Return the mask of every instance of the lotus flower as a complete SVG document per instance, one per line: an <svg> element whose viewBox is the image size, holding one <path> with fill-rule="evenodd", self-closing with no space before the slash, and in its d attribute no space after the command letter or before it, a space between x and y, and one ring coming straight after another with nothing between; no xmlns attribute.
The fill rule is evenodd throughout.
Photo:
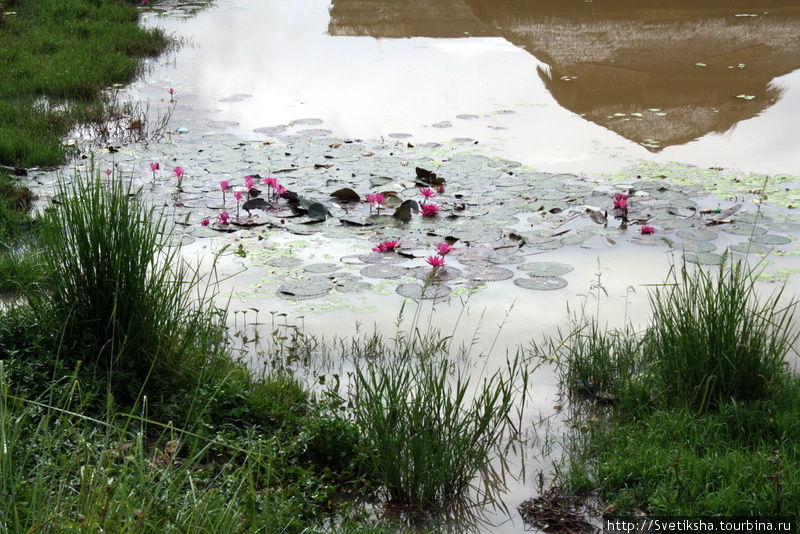
<svg viewBox="0 0 800 534"><path fill-rule="evenodd" d="M381 193L371 193L367 195L367 200L370 205L370 213L374 206L380 214L380 210L385 200L385 196Z"/></svg>
<svg viewBox="0 0 800 534"><path fill-rule="evenodd" d="M218 217L218 219L219 223L225 225L229 224L229 217L227 213L226 212L222 212Z"/></svg>
<svg viewBox="0 0 800 534"><path fill-rule="evenodd" d="M237 220L239 216L239 204L241 199L243 195L242 191L234 191L234 196L237 202Z"/></svg>
<svg viewBox="0 0 800 534"><path fill-rule="evenodd" d="M202 226L207 226L211 223L210 222L208 218L206 218L202 220L201 223Z"/></svg>
<svg viewBox="0 0 800 534"><path fill-rule="evenodd" d="M425 261L432 266L434 270L445 265L445 257L438 255L436 256L429 256Z"/></svg>
<svg viewBox="0 0 800 534"><path fill-rule="evenodd" d="M443 256L449 253L451 251L456 249L449 244L445 242L443 242L436 245L437 250L439 255Z"/></svg>
<svg viewBox="0 0 800 534"><path fill-rule="evenodd" d="M440 208L439 206L433 203L429 203L420 205L422 216L427 217L435 217L437 214Z"/></svg>
<svg viewBox="0 0 800 534"><path fill-rule="evenodd" d="M436 195L436 192L432 189L427 187L419 190L420 194L424 196L425 200L429 200L432 197Z"/></svg>
<svg viewBox="0 0 800 534"><path fill-rule="evenodd" d="M399 242L395 240L388 240L382 242L372 249L373 251L378 252L388 252L393 251L400 246Z"/></svg>
<svg viewBox="0 0 800 534"><path fill-rule="evenodd" d="M655 230L655 227L645 225L640 227L640 232L645 235L649 234L653 234Z"/></svg>

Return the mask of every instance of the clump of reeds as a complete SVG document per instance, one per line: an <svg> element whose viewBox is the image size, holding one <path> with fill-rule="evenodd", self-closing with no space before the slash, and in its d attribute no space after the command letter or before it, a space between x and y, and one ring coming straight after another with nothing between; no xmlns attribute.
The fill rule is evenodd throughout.
<svg viewBox="0 0 800 534"><path fill-rule="evenodd" d="M357 368L352 408L361 436L367 468L383 485L392 503L432 509L442 509L462 498L478 472L488 464L491 454L507 427L520 379L527 380L527 373L516 358L507 367L476 384L467 376L457 371L449 358L447 340L433 332L423 335L418 332L411 336L395 339L390 344L374 337L369 340L369 351L357 350L364 358Z"/></svg>
<svg viewBox="0 0 800 534"><path fill-rule="evenodd" d="M40 216L41 263L47 274L44 292L27 296L41 314L53 318L62 334L63 355L109 375L115 393L133 396L150 376L155 382L173 376L176 370L190 367L209 354L222 335L208 285L203 284L196 268L191 267L181 258L179 247L170 246L170 228L166 219L145 204L139 195L117 175L101 179L99 174L76 175L70 186L62 179L57 188L57 201Z"/></svg>
<svg viewBox="0 0 800 534"><path fill-rule="evenodd" d="M782 289L764 299L758 297L754 270L739 262L721 266L716 276L698 268L690 273L685 266L672 270L667 284L651 293L652 321L645 338L644 357L652 363L653 378L666 403L684 404L702 411L728 401L751 401L770 398L785 368L785 357L798 338L794 316L796 302L782 303Z"/></svg>

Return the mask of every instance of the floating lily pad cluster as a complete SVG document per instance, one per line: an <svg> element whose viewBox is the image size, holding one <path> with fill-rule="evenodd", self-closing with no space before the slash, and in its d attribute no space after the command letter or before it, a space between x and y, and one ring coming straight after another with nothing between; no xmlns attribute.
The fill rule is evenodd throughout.
<svg viewBox="0 0 800 534"><path fill-rule="evenodd" d="M600 248L636 245L679 251L688 262L718 264L727 249L739 254L795 254L799 227L791 207L776 207L763 197L790 182L789 177L778 177L774 186L739 190L734 197L712 196L710 192L730 194L730 172L695 170L695 181L685 168L645 166L639 175L619 174L598 180L575 175L538 172L513 161L483 155L461 145L413 144L397 134L388 142L336 139L319 126L319 119L299 119L290 124L256 129L253 140L241 140L225 134L203 133L202 125L192 125L188 133L173 137L170 142L126 146L94 156L94 169L110 169L140 185L144 194L170 213L182 235L174 238L176 244L214 237L246 242L250 250L278 235L320 236L328 240L357 239L364 245L361 253L312 263L294 258L271 258L268 266L284 270L292 276L274 290L279 297L298 300L392 288L407 298L440 300L491 282L512 280L517 287L534 291L565 288L570 267L556 262L533 262L529 256L566 247ZM434 266L425 263L431 249L443 242L453 246L446 265ZM44 195L52 193L56 172L39 171L32 180ZM390 250L369 251L387 240L400 244ZM89 169L91 157L78 162L78 167ZM231 189L240 193L238 200L224 194Z"/></svg>

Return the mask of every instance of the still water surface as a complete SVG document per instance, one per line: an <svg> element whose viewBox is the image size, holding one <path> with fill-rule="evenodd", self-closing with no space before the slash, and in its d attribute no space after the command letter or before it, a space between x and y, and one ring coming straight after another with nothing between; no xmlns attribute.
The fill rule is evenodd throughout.
<svg viewBox="0 0 800 534"><path fill-rule="evenodd" d="M145 76L130 89L135 98L164 102L167 88L175 87L178 102L172 124L203 118L210 131L222 131L250 140L271 139L293 120L314 117L335 137L448 143L506 157L542 171L575 173L592 177L645 160L770 173L800 174L800 128L800 7L789 1L705 1L445 0L430 2L415 0L219 0L193 17L181 17L179 11L148 10L145 21L187 38L186 46L153 62ZM565 325L567 303L578 307L600 268L609 297L602 307L601 318L611 324L647 317L646 285L662 281L670 258L647 247L591 249L564 248L533 259L564 261L578 266L565 290L522 295L511 283L491 285L473 298L458 327L467 343L476 328L481 328L490 342L502 322L499 353ZM382 298L381 310L366 315L349 310L305 315L301 321L309 331L326 334L353 332L355 323L371 321L390 329L402 299L394 294ZM490 521L503 524L482 531L519 532L524 529L514 507L535 494L534 471L539 461L529 459L528 477L513 481L504 500L511 517L489 510ZM555 401L552 376L545 372L532 399L529 419L552 410ZM446 332L454 326L461 302L438 305L432 320ZM287 311L282 302L233 301L231 308ZM233 291L258 279L252 270L227 282ZM246 259L226 258L228 270L249 269ZM307 250L297 254L310 261L322 251ZM535 451L508 455L512 464ZM789 258L789 267L799 267L797 259ZM331 251L346 245L331 243Z"/></svg>
<svg viewBox="0 0 800 534"><path fill-rule="evenodd" d="M586 172L618 167L630 159L642 158L773 173L799 173L797 118L800 112L800 8L792 1L735 2L707 1L603 1L443 0L435 3L401 0L272 0L268 1L220 0L194 18L180 19L153 15L150 21L189 39L191 45L180 50L171 63L156 68L144 91L162 91L169 85L198 97L198 105L221 120L238 122L237 131L251 136L256 128L286 123L301 117L319 117L336 136L371 138L406 132L429 142L469 137L521 162L550 170Z"/></svg>

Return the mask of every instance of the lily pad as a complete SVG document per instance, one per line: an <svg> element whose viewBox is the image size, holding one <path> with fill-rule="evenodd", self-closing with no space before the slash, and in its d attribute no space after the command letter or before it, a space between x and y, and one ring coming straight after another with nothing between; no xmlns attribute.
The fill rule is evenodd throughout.
<svg viewBox="0 0 800 534"><path fill-rule="evenodd" d="M476 281L496 281L505 280L513 277L514 273L508 269L491 266L486 266L474 265L463 275L468 279Z"/></svg>
<svg viewBox="0 0 800 534"><path fill-rule="evenodd" d="M360 196L353 189L349 188L342 188L337 190L330 194L330 196L338 199L345 202L357 202L361 200Z"/></svg>
<svg viewBox="0 0 800 534"><path fill-rule="evenodd" d="M316 263L314 264L310 264L303 267L304 271L311 273L320 274L329 273L333 272L339 268L338 264L334 263Z"/></svg>
<svg viewBox="0 0 800 534"><path fill-rule="evenodd" d="M702 265L720 265L723 261L723 256L715 253L706 252L704 253L687 253L683 255L685 261Z"/></svg>
<svg viewBox="0 0 800 534"><path fill-rule="evenodd" d="M685 252L702 253L711 252L716 248L714 244L706 241L670 241L669 243L670 247L676 250Z"/></svg>
<svg viewBox="0 0 800 534"><path fill-rule="evenodd" d="M358 255L357 258L361 262L369 264L386 264L399 263L405 261L405 258L404 258L395 252L371 252L366 254ZM342 258L343 262L344 258Z"/></svg>
<svg viewBox="0 0 800 534"><path fill-rule="evenodd" d="M772 248L765 245L760 244L749 241L738 243L730 246L730 250L744 254L766 254L773 250Z"/></svg>
<svg viewBox="0 0 800 534"><path fill-rule="evenodd" d="M449 286L442 284L430 284L425 286L419 283L407 283L397 286L397 293L404 297L412 299L416 301L423 300L427 300L442 301L447 299L453 291Z"/></svg>
<svg viewBox="0 0 800 534"><path fill-rule="evenodd" d="M782 245L789 244L792 240L786 237L774 234L763 234L759 235L753 235L750 240L755 243L766 245Z"/></svg>
<svg viewBox="0 0 800 534"><path fill-rule="evenodd" d="M529 262L517 267L518 270L526 272L530 277L557 277L568 273L574 270L573 266L568 264L557 262Z"/></svg>
<svg viewBox="0 0 800 534"><path fill-rule="evenodd" d="M536 290L554 290L561 289L567 286L568 282L564 279L556 276L535 276L537 277L525 278L518 278L513 280L514 284L525 289Z"/></svg>
<svg viewBox="0 0 800 534"><path fill-rule="evenodd" d="M732 224L727 224L721 225L721 230L727 233L738 235L758 235L767 233L766 228L752 224L734 223Z"/></svg>
<svg viewBox="0 0 800 534"><path fill-rule="evenodd" d="M411 275L423 281L430 280L436 282L444 282L456 279L461 275L461 270L451 266L440 267L434 271L432 268L424 266L419 266L411 269Z"/></svg>
<svg viewBox="0 0 800 534"><path fill-rule="evenodd" d="M710 241L718 238L719 234L710 230L702 229L694 229L692 230L681 230L675 233L677 236L685 239L697 241Z"/></svg>
<svg viewBox="0 0 800 534"><path fill-rule="evenodd" d="M522 255L508 252L504 252L504 253L493 255L489 257L488 261L493 264L498 265L518 264L524 262L524 258Z"/></svg>
<svg viewBox="0 0 800 534"><path fill-rule="evenodd" d="M282 284L276 292L279 297L290 300L304 300L316 298L323 296L332 290L334 286L331 282L325 279L315 278L305 278L298 280L292 280Z"/></svg>
<svg viewBox="0 0 800 534"><path fill-rule="evenodd" d="M395 279L400 278L408 274L410 268L403 266L388 264L372 264L361 269L360 274L365 277L369 278L390 279Z"/></svg>
<svg viewBox="0 0 800 534"><path fill-rule="evenodd" d="M267 265L274 266L272 267L291 268L296 267L302 265L303 261L298 258L290 256L281 256L277 257L271 258L266 261Z"/></svg>

